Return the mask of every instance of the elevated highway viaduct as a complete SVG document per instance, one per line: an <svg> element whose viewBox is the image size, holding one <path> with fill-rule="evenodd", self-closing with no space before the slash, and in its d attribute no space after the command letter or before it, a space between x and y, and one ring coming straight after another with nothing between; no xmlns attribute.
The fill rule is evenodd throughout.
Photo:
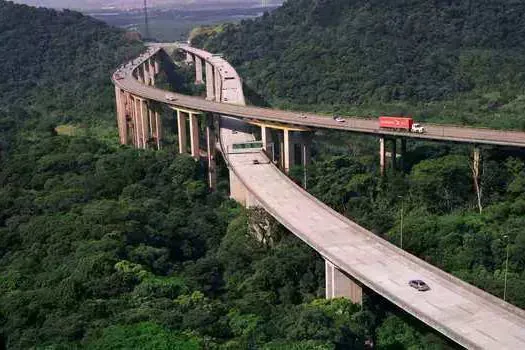
<svg viewBox="0 0 525 350"><path fill-rule="evenodd" d="M287 169L297 160L296 153L301 152L301 163L306 164L309 160L309 146L311 131L319 128L334 129L377 135L381 138L398 137L397 133L378 129L376 121L355 118L339 123L324 116L310 114L305 118L296 112L276 110L245 106L241 79L232 67L221 57L183 44L151 44L147 52L118 69L113 76L116 94L118 127L121 143L141 148L162 148L162 131L161 110L167 108L176 112L179 148L180 153L190 152L197 159L202 156L198 123L205 122L206 155L208 164L210 187L215 185L215 150L220 149L230 171L230 196L245 205L262 207L293 233L322 255L326 263L326 298L347 297L357 303L361 302L363 287L369 288L464 347L475 349L525 349L525 311L511 305L444 272L382 239L326 206L294 183L274 165L268 157L271 131L278 129L282 131L282 153L283 169ZM407 134L402 136L423 139L521 147L525 147L525 133L449 126L431 126L426 134ZM206 83L207 98L203 99L165 91L155 87L155 79L175 49L186 54L186 61L194 67L196 83ZM423 294L408 286L408 279L424 279L432 288ZM251 131L254 125L261 127L261 140L256 140ZM236 149L236 145L258 145L263 147ZM190 141L189 149L187 143L188 129Z"/></svg>

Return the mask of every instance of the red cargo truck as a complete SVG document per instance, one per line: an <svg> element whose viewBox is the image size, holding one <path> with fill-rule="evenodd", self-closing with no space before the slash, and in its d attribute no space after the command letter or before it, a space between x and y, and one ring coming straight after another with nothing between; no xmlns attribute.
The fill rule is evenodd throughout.
<svg viewBox="0 0 525 350"><path fill-rule="evenodd" d="M379 116L379 127L382 128L400 131L406 131L413 132L422 133L426 130L419 124L414 122L411 117L395 116Z"/></svg>

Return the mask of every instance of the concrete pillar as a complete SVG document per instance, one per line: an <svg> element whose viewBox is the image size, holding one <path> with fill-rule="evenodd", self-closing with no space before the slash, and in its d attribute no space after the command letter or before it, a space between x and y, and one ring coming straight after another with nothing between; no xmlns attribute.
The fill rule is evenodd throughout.
<svg viewBox="0 0 525 350"><path fill-rule="evenodd" d="M149 136L146 142L146 143L148 147L150 146L150 142L154 137L154 131L156 127L155 125L155 121L153 108L150 101L147 106L148 125L149 129Z"/></svg>
<svg viewBox="0 0 525 350"><path fill-rule="evenodd" d="M141 105L141 101L140 99L135 97L134 99L135 111L135 115L136 135L136 148L141 148L143 147L142 138L142 120Z"/></svg>
<svg viewBox="0 0 525 350"><path fill-rule="evenodd" d="M128 127L128 139L131 138L131 143L132 145L136 145L136 141L135 137L136 137L134 113L134 108L133 101L132 97L130 93L126 92L126 98L127 120L126 120Z"/></svg>
<svg viewBox="0 0 525 350"><path fill-rule="evenodd" d="M155 77L156 73L155 70L155 66L153 62L156 59L152 58L148 61L149 67L150 81L150 85L155 86Z"/></svg>
<svg viewBox="0 0 525 350"><path fill-rule="evenodd" d="M144 76L144 77L143 81L145 85L150 85L150 81L149 66L148 61L146 61L142 64L142 68Z"/></svg>
<svg viewBox="0 0 525 350"><path fill-rule="evenodd" d="M385 172L385 159L386 161L385 154L385 141L384 137L380 137L379 141L380 143L380 149L379 153L380 159L380 172L381 176L384 176Z"/></svg>
<svg viewBox="0 0 525 350"><path fill-rule="evenodd" d="M290 169L295 163L295 149L293 141L291 137L291 131L290 131L286 129L284 131L284 170L287 174L288 173Z"/></svg>
<svg viewBox="0 0 525 350"><path fill-rule="evenodd" d="M156 56L154 59L154 70L156 75L160 73L160 63L158 58Z"/></svg>
<svg viewBox="0 0 525 350"><path fill-rule="evenodd" d="M398 139L394 138L392 140L391 160L391 166L394 171L396 169L397 155L397 140Z"/></svg>
<svg viewBox="0 0 525 350"><path fill-rule="evenodd" d="M268 146L271 141L271 136L269 131L271 130L265 126L261 126L261 139L264 151L268 151Z"/></svg>
<svg viewBox="0 0 525 350"><path fill-rule="evenodd" d="M149 120L149 114L148 101L146 100L141 99L140 109L141 113L142 121L141 125L142 135L142 148L145 149L148 147L148 142L150 134L150 128L149 130L150 125Z"/></svg>
<svg viewBox="0 0 525 350"><path fill-rule="evenodd" d="M179 153L183 154L187 152L187 139L186 120L186 115L185 113L180 111L181 110L177 110L178 133Z"/></svg>
<svg viewBox="0 0 525 350"><path fill-rule="evenodd" d="M245 187L240 181L233 171L229 171L230 185L230 198L234 200L244 206L246 206L247 189Z"/></svg>
<svg viewBox="0 0 525 350"><path fill-rule="evenodd" d="M271 161L275 161L275 151L274 146L272 140L272 136L271 129L265 126L261 126L261 139L263 146L263 148L266 153L270 159Z"/></svg>
<svg viewBox="0 0 525 350"><path fill-rule="evenodd" d="M137 74L137 78L139 82L144 83L144 80L143 69L141 65L139 66L138 66L136 70Z"/></svg>
<svg viewBox="0 0 525 350"><path fill-rule="evenodd" d="M155 132L155 137L158 151L159 150L161 149L162 135L162 123L161 116L158 110L155 110L155 123L156 127Z"/></svg>
<svg viewBox="0 0 525 350"><path fill-rule="evenodd" d="M212 101L216 100L215 99L215 91L214 74L214 70L212 64L207 61L205 62L206 72L206 78L205 76L206 84L206 99Z"/></svg>
<svg viewBox="0 0 525 350"><path fill-rule="evenodd" d="M119 134L120 144L127 144L127 134L128 132L127 127L126 114L125 97L119 88L115 86L116 105L117 119Z"/></svg>
<svg viewBox="0 0 525 350"><path fill-rule="evenodd" d="M325 259L325 291L326 299L338 298L343 297L349 299L355 304L362 304L362 287L350 276L339 269L329 261Z"/></svg>
<svg viewBox="0 0 525 350"><path fill-rule="evenodd" d="M285 149L284 144L284 131L283 133L279 132L277 132L279 145L279 165L281 169L284 169L284 157L285 159L284 153Z"/></svg>
<svg viewBox="0 0 525 350"><path fill-rule="evenodd" d="M214 130L213 125L213 115L209 114L206 117L206 133L207 149L208 171L208 184L211 190L215 190L217 181L216 166L216 162L215 158L216 154L216 143Z"/></svg>
<svg viewBox="0 0 525 350"><path fill-rule="evenodd" d="M190 113L190 130L191 154L194 159L197 160L200 158L199 135L198 115L196 114Z"/></svg>
<svg viewBox="0 0 525 350"><path fill-rule="evenodd" d="M221 102L222 100L222 80L220 72L218 69L214 69L214 80L215 88L214 86L216 100L217 102Z"/></svg>
<svg viewBox="0 0 525 350"><path fill-rule="evenodd" d="M200 57L196 56L195 57L195 67L196 77L195 84L203 84L203 73L202 60Z"/></svg>
<svg viewBox="0 0 525 350"><path fill-rule="evenodd" d="M132 132L132 145L136 148L138 143L137 136L137 127L136 116L135 101L132 95L131 94L128 96L129 100L129 105L131 118Z"/></svg>

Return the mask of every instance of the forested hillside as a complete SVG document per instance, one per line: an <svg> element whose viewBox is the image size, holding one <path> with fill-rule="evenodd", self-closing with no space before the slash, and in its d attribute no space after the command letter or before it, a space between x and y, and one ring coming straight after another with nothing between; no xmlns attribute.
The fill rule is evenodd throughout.
<svg viewBox="0 0 525 350"><path fill-rule="evenodd" d="M226 193L208 193L202 167L190 158L163 151L137 150L117 145L112 86L109 77L114 68L142 49L142 45L125 33L74 12L36 9L0 0L0 50L4 64L0 65L0 134L3 152L0 162L0 348L17 349L314 349L361 349L366 339L374 338L380 348L406 347L443 349L450 346L426 328L379 300L368 301L362 309L344 300L327 301L323 300L324 268L322 258L259 211L245 211L226 198ZM263 230L267 238L263 243L255 239L254 227Z"/></svg>
<svg viewBox="0 0 525 350"><path fill-rule="evenodd" d="M382 113L401 113L414 114L419 119L481 125L503 128L525 129L525 119L522 112L525 107L525 2L514 0L476 1L468 0L436 1L418 0L288 0L278 9L255 20L247 20L238 25L223 25L211 31L206 30L192 39L194 44L225 55L238 70L248 88L253 90L271 105L325 111L336 110L354 115L378 115Z"/></svg>

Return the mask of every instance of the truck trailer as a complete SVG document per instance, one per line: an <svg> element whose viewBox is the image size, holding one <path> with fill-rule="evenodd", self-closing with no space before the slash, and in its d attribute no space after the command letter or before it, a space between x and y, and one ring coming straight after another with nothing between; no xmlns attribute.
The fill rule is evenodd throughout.
<svg viewBox="0 0 525 350"><path fill-rule="evenodd" d="M425 128L418 123L414 123L413 119L411 117L395 116L379 116L379 127L385 129L389 129L399 131L405 131L419 133L425 133Z"/></svg>

